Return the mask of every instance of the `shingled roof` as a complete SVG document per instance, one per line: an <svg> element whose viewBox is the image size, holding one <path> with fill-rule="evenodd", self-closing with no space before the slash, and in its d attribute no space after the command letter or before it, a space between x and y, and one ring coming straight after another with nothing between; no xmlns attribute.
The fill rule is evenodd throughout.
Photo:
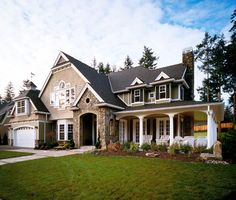
<svg viewBox="0 0 236 200"><path fill-rule="evenodd" d="M67 54L63 52L63 53L69 60L85 77L90 83L91 86L103 100L107 103L118 106L123 107L125 107L125 104L114 94L113 93L111 89L107 75L98 73L96 70L82 62Z"/></svg>
<svg viewBox="0 0 236 200"><path fill-rule="evenodd" d="M140 66L121 71L117 72L114 72L108 75L108 77L110 81L113 92L116 92L124 90L128 87L129 87L132 82L136 77L143 81L145 85L146 84L151 84L149 83L154 82L158 75L162 72L163 72L170 77L170 80L172 78L176 80L182 79L186 69L186 67L181 63L182 64L178 64L160 68L153 70L147 69L142 66Z"/></svg>
<svg viewBox="0 0 236 200"><path fill-rule="evenodd" d="M25 90L20 93L20 95L13 99L16 100L24 98L30 98L37 110L38 111L45 112L49 112L48 110L39 97L38 98L40 91L38 90Z"/></svg>

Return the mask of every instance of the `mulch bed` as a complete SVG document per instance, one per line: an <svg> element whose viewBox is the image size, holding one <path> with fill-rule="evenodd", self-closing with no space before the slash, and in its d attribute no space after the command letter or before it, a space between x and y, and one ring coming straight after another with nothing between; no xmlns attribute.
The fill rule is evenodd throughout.
<svg viewBox="0 0 236 200"><path fill-rule="evenodd" d="M105 150L97 152L99 155L110 156L133 156L144 157L152 159L161 158L161 159L176 160L187 162L202 162L199 158L199 154L197 153L193 153L190 155L181 154L171 155L167 152L154 152L159 154L159 156L154 158L152 157L148 157L144 154L148 153L145 151L132 152L120 151L110 151Z"/></svg>

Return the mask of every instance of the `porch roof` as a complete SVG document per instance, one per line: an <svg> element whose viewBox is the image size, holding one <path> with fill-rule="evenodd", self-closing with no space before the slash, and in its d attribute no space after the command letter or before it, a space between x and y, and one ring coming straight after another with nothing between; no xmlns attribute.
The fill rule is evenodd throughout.
<svg viewBox="0 0 236 200"><path fill-rule="evenodd" d="M224 103L220 102L210 102L190 101L175 101L177 102L173 102L154 104L147 104L140 106L127 107L122 111L116 112L117 117L120 118L128 116L139 116L141 115L146 116L154 114L163 114L174 113L176 114L186 112L193 112L195 111L206 112L209 110L207 109L212 110L217 121L223 121L224 117Z"/></svg>

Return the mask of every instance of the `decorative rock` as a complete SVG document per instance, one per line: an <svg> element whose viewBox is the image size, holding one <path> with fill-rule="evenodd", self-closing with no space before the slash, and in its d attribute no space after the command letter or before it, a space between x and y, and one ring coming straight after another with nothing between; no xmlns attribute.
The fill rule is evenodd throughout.
<svg viewBox="0 0 236 200"><path fill-rule="evenodd" d="M216 142L213 146L213 154L218 158L221 160L222 160L222 147L221 142L217 141Z"/></svg>
<svg viewBox="0 0 236 200"><path fill-rule="evenodd" d="M219 164L228 165L229 163L225 161L215 160L208 160L204 163L211 164Z"/></svg>
<svg viewBox="0 0 236 200"><path fill-rule="evenodd" d="M160 154L152 152L149 152L145 154L147 157L159 157L160 155Z"/></svg>
<svg viewBox="0 0 236 200"><path fill-rule="evenodd" d="M221 160L222 158L217 157L213 154L207 153L201 153L200 155L200 159L204 161L211 160Z"/></svg>

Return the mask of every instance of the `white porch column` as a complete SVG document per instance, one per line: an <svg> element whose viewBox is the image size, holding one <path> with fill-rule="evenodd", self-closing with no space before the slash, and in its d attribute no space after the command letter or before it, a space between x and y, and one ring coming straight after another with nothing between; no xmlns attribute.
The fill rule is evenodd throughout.
<svg viewBox="0 0 236 200"><path fill-rule="evenodd" d="M144 117L143 116L139 116L139 141L140 147L143 143L143 121Z"/></svg>
<svg viewBox="0 0 236 200"><path fill-rule="evenodd" d="M214 140L215 136L213 135L217 134L217 131L213 117L213 112L212 110L208 110L207 115L207 148L211 148L215 141Z"/></svg>
<svg viewBox="0 0 236 200"><path fill-rule="evenodd" d="M181 128L180 114L178 114L178 126L177 135L180 136Z"/></svg>
<svg viewBox="0 0 236 200"><path fill-rule="evenodd" d="M176 114L170 113L172 114L168 114L170 121L170 146L173 142L174 138L174 115Z"/></svg>

